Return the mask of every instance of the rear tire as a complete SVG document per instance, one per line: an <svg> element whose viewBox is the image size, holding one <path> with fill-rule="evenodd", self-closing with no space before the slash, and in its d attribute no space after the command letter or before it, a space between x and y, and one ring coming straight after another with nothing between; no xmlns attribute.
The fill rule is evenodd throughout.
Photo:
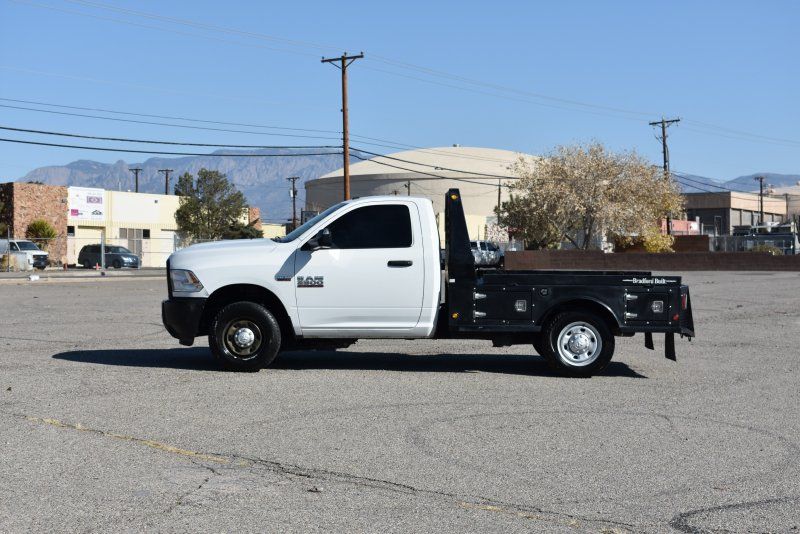
<svg viewBox="0 0 800 534"><path fill-rule="evenodd" d="M278 355L281 345L281 333L279 324L271 312L261 305L253 302L242 301L230 304L222 308L213 319L208 336L210 349L215 358L228 369L235 371L256 371L271 364Z"/></svg>
<svg viewBox="0 0 800 534"><path fill-rule="evenodd" d="M560 374L572 377L589 377L602 371L609 363L614 353L615 339L607 323L599 317L589 312L575 311L568 311L559 314L552 319L545 328L541 340L542 350L540 354L544 356L551 368Z"/></svg>

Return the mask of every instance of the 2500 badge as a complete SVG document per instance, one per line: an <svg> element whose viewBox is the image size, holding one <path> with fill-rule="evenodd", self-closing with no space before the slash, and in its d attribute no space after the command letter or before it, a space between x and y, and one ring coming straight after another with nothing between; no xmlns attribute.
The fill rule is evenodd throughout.
<svg viewBox="0 0 800 534"><path fill-rule="evenodd" d="M324 287L324 276L308 276L304 277L299 275L297 278L297 287Z"/></svg>

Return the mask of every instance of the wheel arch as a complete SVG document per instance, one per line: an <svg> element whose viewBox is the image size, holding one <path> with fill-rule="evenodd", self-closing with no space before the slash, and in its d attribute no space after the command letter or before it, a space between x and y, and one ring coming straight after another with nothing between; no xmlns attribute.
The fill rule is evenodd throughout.
<svg viewBox="0 0 800 534"><path fill-rule="evenodd" d="M588 311L593 313L604 320L614 335L621 335L620 324L617 317L608 305L599 300L589 297L582 297L580 298L570 298L559 301L553 304L545 313L541 318L540 323L543 327L557 315L560 313L568 311Z"/></svg>
<svg viewBox="0 0 800 534"><path fill-rule="evenodd" d="M293 339L295 334L289 314L280 299L270 290L262 286L254 284L233 284L217 288L206 300L200 322L198 335L208 335L209 326L216 315L223 307L233 302L248 301L263 305L274 315L280 326L282 339Z"/></svg>

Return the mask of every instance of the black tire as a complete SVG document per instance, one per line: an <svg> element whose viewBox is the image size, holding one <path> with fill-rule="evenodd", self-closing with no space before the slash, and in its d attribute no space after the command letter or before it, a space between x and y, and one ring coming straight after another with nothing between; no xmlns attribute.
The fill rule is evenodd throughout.
<svg viewBox="0 0 800 534"><path fill-rule="evenodd" d="M222 308L214 318L210 327L208 339L212 354L228 369L236 371L256 371L271 364L278 355L281 345L281 333L279 324L271 312L261 305L253 302L242 301L230 304ZM241 332L246 343L251 333L253 338L249 346L238 345L235 334ZM248 335L244 330L250 330Z"/></svg>
<svg viewBox="0 0 800 534"><path fill-rule="evenodd" d="M118 269L122 268L122 261L119 259L114 259L112 263L113 268Z"/></svg>
<svg viewBox="0 0 800 534"><path fill-rule="evenodd" d="M542 356L544 356L551 368L560 374L572 377L588 377L601 372L609 363L613 356L615 345L614 335L606 321L590 312L576 311L568 311L556 315L545 327L541 340Z"/></svg>

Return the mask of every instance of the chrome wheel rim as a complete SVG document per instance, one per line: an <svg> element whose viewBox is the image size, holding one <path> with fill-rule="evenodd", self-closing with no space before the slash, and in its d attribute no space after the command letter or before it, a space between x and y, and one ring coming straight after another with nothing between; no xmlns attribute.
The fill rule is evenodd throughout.
<svg viewBox="0 0 800 534"><path fill-rule="evenodd" d="M557 347L559 356L562 362L571 366L581 367L589 365L597 359L602 350L602 342L600 334L594 326L586 322L578 321L569 324L562 329L557 338Z"/></svg>
<svg viewBox="0 0 800 534"><path fill-rule="evenodd" d="M250 320L239 319L230 322L226 327L224 331L224 343L227 350L235 357L245 360L250 359L255 356L262 344L262 333L258 326Z"/></svg>

